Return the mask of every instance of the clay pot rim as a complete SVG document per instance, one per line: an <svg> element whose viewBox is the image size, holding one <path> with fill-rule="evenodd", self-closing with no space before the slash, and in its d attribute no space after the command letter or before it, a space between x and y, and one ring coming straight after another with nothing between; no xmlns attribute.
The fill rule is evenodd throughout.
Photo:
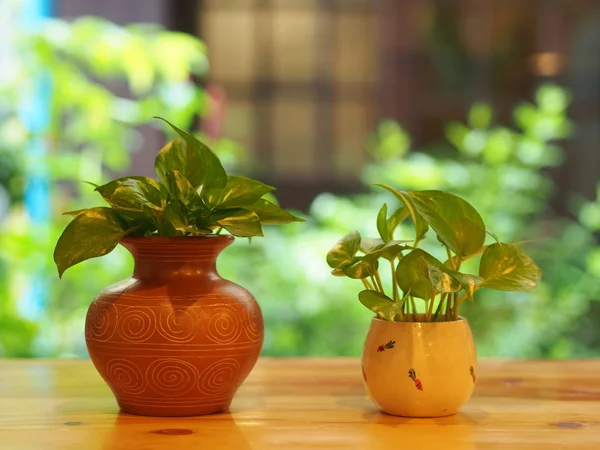
<svg viewBox="0 0 600 450"><path fill-rule="evenodd" d="M414 321L394 322L382 319L375 316L372 318L372 322L376 323L379 322L388 324L390 326L407 326L418 325L421 327L438 326L450 326L459 324L468 323L467 319L463 316L459 316L458 320L446 321L431 322L421 321ZM424 314L417 314L418 319L426 315Z"/></svg>
<svg viewBox="0 0 600 450"><path fill-rule="evenodd" d="M210 234L212 235L198 236L174 236L170 237L154 235L150 236L128 236L123 238L120 242L125 243L129 242L134 243L142 242L146 243L150 243L154 242L158 244L175 243L175 242L180 243L183 241L204 241L209 240L231 242L235 239L234 236L228 235L220 235Z"/></svg>

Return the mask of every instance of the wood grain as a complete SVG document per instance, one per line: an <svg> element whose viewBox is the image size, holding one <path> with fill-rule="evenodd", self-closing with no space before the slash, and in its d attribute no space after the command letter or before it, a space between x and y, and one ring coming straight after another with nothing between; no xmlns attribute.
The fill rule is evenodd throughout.
<svg viewBox="0 0 600 450"><path fill-rule="evenodd" d="M237 395L230 412L205 417L178 419L158 419L138 417L120 413L110 392L89 361L4 360L0 362L0 449L71 449L84 450L107 449L301 449L446 449L600 449L600 361L529 362L519 361L485 361L481 363L474 397L457 415L438 419L410 419L385 415L377 411L366 396L361 380L360 364L358 359L261 359Z"/></svg>

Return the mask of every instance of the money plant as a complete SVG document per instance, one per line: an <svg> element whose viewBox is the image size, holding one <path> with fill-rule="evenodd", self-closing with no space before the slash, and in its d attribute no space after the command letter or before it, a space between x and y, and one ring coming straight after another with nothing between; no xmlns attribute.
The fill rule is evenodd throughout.
<svg viewBox="0 0 600 450"><path fill-rule="evenodd" d="M122 239L128 236L204 236L226 232L234 236L250 238L263 235L262 224L278 225L303 220L282 209L273 202L266 199L275 188L258 181L241 176L227 175L217 156L204 143L162 118L180 136L168 143L156 156L155 167L158 179L136 176L123 177L103 185L92 185L109 205L63 213L75 217L66 227L56 244L54 258L60 276L70 267L85 260L109 254Z"/></svg>
<svg viewBox="0 0 600 450"><path fill-rule="evenodd" d="M472 205L463 199L447 192L434 190L414 191L400 191L386 185L379 185L394 194L400 201L400 207L388 215L387 203L382 206L377 217L377 228L380 238L364 238L356 231L347 234L327 253L327 263L333 269L332 274L361 280L365 289L358 294L360 302L382 319L390 321L450 321L459 319L461 305L466 299L473 301L476 290L484 288L506 291L527 291L533 289L541 277L541 271L529 256L516 244L500 242L497 236L485 226L481 217ZM444 258L439 259L419 246L428 232L435 233L438 242L443 249ZM414 236L409 240L395 240L395 233L404 221L409 221L414 229ZM478 274L465 273L463 263L478 257ZM390 270L391 285L385 290L379 270ZM493 238L493 243L485 245L487 233ZM425 313L417 315L418 310Z"/></svg>

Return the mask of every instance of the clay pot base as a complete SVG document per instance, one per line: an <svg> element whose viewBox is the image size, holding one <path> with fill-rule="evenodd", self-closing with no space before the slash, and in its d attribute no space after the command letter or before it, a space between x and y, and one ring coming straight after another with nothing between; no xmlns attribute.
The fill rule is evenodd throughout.
<svg viewBox="0 0 600 450"><path fill-rule="evenodd" d="M458 411L453 412L449 413L445 413L441 415L410 415L396 414L389 412L381 410L382 413L395 417L409 418L424 419L430 419L446 417L452 416L458 413Z"/></svg>
<svg viewBox="0 0 600 450"><path fill-rule="evenodd" d="M125 403L116 399L121 411L128 414L153 417L185 417L209 415L223 412L229 409L231 401L212 405L179 406L150 406L143 404Z"/></svg>

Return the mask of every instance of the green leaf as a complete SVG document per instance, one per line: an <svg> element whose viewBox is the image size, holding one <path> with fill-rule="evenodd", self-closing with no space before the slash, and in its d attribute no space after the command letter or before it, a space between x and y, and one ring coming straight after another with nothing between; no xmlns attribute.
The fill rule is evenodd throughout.
<svg viewBox="0 0 600 450"><path fill-rule="evenodd" d="M401 302L395 302L385 295L379 292L371 290L364 290L359 293L359 299L362 304L370 310L374 312L379 318L393 322L401 310L402 304Z"/></svg>
<svg viewBox="0 0 600 450"><path fill-rule="evenodd" d="M368 254L380 248L385 244L383 240L374 238L362 238L359 249L362 253Z"/></svg>
<svg viewBox="0 0 600 450"><path fill-rule="evenodd" d="M381 187L387 190L396 196L404 205L408 211L414 225L415 229L415 247L421 239L427 232L429 227L427 223L412 204L411 199L405 192L399 191L391 187L386 185L378 184L377 186Z"/></svg>
<svg viewBox="0 0 600 450"><path fill-rule="evenodd" d="M166 181L166 174L172 170L178 170L187 178L196 190L201 189L201 196L211 196L215 192L220 191L227 185L227 175L218 158L207 146L188 133L180 129L165 119L157 117L167 123L181 138L176 139L167 144L158 154L155 161L155 169L162 182Z"/></svg>
<svg viewBox="0 0 600 450"><path fill-rule="evenodd" d="M169 222L174 230L187 227L189 225L188 214L185 206L182 201L176 198L172 198L169 202L164 210L163 219Z"/></svg>
<svg viewBox="0 0 600 450"><path fill-rule="evenodd" d="M154 180L146 177L124 177L95 188L109 204L114 209L124 218L129 222L152 218L159 211L165 210L168 195L164 187Z"/></svg>
<svg viewBox="0 0 600 450"><path fill-rule="evenodd" d="M340 267L346 276L350 278L357 279L361 279L366 278L374 274L378 267L378 262L359 257L354 257L348 264L344 264Z"/></svg>
<svg viewBox="0 0 600 450"><path fill-rule="evenodd" d="M387 217L387 204L384 203L381 208L378 214L377 219L377 228L380 236L383 241L386 242L390 241L391 239L389 235Z"/></svg>
<svg viewBox="0 0 600 450"><path fill-rule="evenodd" d="M201 217L206 217L211 213L204 203L204 202L187 178L180 172L176 170L171 170L165 174L166 176L166 185L170 193L184 205L187 211L188 211L194 215L198 212Z"/></svg>
<svg viewBox="0 0 600 450"><path fill-rule="evenodd" d="M413 241L395 240L397 241L390 241L384 244L374 247L366 254L364 258L369 261L374 261L380 257L382 257L390 261L397 257L402 251L412 248L406 246L402 244Z"/></svg>
<svg viewBox="0 0 600 450"><path fill-rule="evenodd" d="M436 293L445 292L450 292L458 290L458 284L452 280L450 276L446 274L441 270L443 264L433 256L421 249L414 249L401 259L396 269L396 275L398 284L404 292L410 292L412 296L428 300L434 297Z"/></svg>
<svg viewBox="0 0 600 450"><path fill-rule="evenodd" d="M487 228L486 229L486 233L490 235L496 242L500 244L501 243L499 238L498 237L491 229Z"/></svg>
<svg viewBox="0 0 600 450"><path fill-rule="evenodd" d="M77 215L67 226L57 242L54 252L54 260L58 269L59 277L70 267L88 259L105 255L111 252L126 234L123 224L117 213L109 207L89 208Z"/></svg>
<svg viewBox="0 0 600 450"><path fill-rule="evenodd" d="M496 243L489 246L483 254L480 262L479 275L485 280L481 286L497 290L506 291L528 291L532 289L536 286L542 275L540 268L534 262L522 249L510 244L502 244Z"/></svg>
<svg viewBox="0 0 600 450"><path fill-rule="evenodd" d="M81 182L89 185L95 188L99 187L99 185L95 183L89 181L83 180L78 180Z"/></svg>
<svg viewBox="0 0 600 450"><path fill-rule="evenodd" d="M75 217L76 216L83 212L89 210L87 209L78 209L80 210L76 210L65 212L63 212L62 215L71 216Z"/></svg>
<svg viewBox="0 0 600 450"><path fill-rule="evenodd" d="M253 205L244 206L244 209L254 212L258 215L262 224L271 225L279 225L294 222L304 222L304 219L295 216L284 210L278 206L262 198L256 201Z"/></svg>
<svg viewBox="0 0 600 450"><path fill-rule="evenodd" d="M388 233L391 241L393 239L394 233L396 229L405 219L409 217L410 214L408 208L404 207L400 207L388 218L387 223Z"/></svg>
<svg viewBox="0 0 600 450"><path fill-rule="evenodd" d="M203 236L207 235L212 234L212 230L208 229L201 229L194 226L189 226L185 227L180 227L176 228L176 231L181 233L184 234L194 236Z"/></svg>
<svg viewBox="0 0 600 450"><path fill-rule="evenodd" d="M254 204L266 194L276 189L259 181L244 177L238 176L228 176L226 185L224 189L217 193L213 193L207 196L207 202L210 208L215 207L219 209L225 209L250 206Z"/></svg>
<svg viewBox="0 0 600 450"><path fill-rule="evenodd" d="M211 215L210 220L217 223L233 235L237 237L242 237L263 236L260 219L256 213L240 208L235 208L233 209L221 210L217 211Z"/></svg>
<svg viewBox="0 0 600 450"><path fill-rule="evenodd" d="M405 193L412 199L414 207L436 233L441 241L446 245L459 257L472 254L483 246L485 239L485 226L481 217L472 205L461 198L447 192L431 190L429 191L413 191Z"/></svg>
<svg viewBox="0 0 600 450"><path fill-rule="evenodd" d="M460 287L464 290L468 298L472 301L475 292L482 284L484 280L480 277L475 275L467 274L462 273L448 268L444 266L438 268L450 276L459 283Z"/></svg>
<svg viewBox="0 0 600 450"><path fill-rule="evenodd" d="M351 262L353 257L355 256L360 247L361 237L358 231L353 231L345 236L335 244L333 248L328 253L326 259L329 266L334 269Z"/></svg>

